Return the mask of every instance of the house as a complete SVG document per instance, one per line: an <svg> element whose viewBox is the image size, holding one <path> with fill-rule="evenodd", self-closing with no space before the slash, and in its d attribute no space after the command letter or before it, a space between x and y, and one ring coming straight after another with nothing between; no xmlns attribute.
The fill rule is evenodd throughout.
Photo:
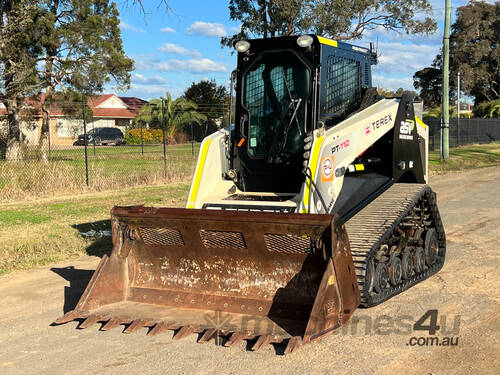
<svg viewBox="0 0 500 375"><path fill-rule="evenodd" d="M105 94L88 97L87 102L88 106L92 112L93 118L87 124L87 129L102 127L117 127L124 133L138 114L140 108L148 102L135 97L120 97L114 94ZM75 107L74 103L66 103L57 101L50 107L50 140L51 146L68 146L73 144L79 134L83 134L83 120L69 114L70 107ZM42 120L41 103L44 98L42 97L37 99L31 98L27 101L30 108L28 116L25 116L21 126L24 141L28 144L38 144L41 132ZM5 107L0 103L0 116L4 117L6 113ZM0 126L5 126L5 119ZM77 108L78 113L81 108Z"/></svg>

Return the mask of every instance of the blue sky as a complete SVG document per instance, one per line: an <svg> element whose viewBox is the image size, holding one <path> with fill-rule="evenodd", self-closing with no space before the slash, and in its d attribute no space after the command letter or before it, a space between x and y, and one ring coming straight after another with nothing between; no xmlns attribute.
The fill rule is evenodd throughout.
<svg viewBox="0 0 500 375"><path fill-rule="evenodd" d="M118 0L121 23L122 37L126 53L135 60L136 69L132 74L132 82L130 90L119 95L135 96L145 99L149 99L163 95L168 91L175 97L180 96L191 83L204 79L215 79L218 84L227 84L230 72L235 66L236 56L231 54L231 50L220 47L220 36L233 34L240 24L229 20L228 0L168 0L173 11L167 14L164 8L158 6L161 0L143 0L146 14L142 14L138 7L131 5L131 0ZM438 21L439 29L435 34L428 37L416 36L376 30L367 33L364 38L352 43L367 47L371 41L376 42L378 37L379 64L373 67L373 82L375 86L394 90L400 88L413 89L412 78L414 72L431 64L442 43L445 1L431 1L434 8L434 18ZM456 8L467 3L466 0L452 1L452 22ZM110 92L115 90L110 86Z"/></svg>

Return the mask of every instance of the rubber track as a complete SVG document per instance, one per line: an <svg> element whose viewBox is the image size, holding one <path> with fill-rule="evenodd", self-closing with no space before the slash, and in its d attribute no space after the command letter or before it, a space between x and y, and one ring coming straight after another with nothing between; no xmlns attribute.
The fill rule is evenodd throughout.
<svg viewBox="0 0 500 375"><path fill-rule="evenodd" d="M397 183L392 186L348 221L346 226L361 294L361 302L360 307L369 307L377 305L400 293L436 273L441 269L444 263L446 244L445 233L436 203L436 195L428 185L420 184L409 184ZM367 264L382 244L386 243L396 227L410 211L423 197L427 200L438 237L440 249L440 255L434 264L423 272L413 276L396 286L390 286L381 293L369 295L368 290L365 290L365 275Z"/></svg>

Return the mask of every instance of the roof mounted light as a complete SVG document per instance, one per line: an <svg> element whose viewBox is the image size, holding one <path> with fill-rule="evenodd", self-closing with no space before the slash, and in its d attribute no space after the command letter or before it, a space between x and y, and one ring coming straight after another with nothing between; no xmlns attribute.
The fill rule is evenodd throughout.
<svg viewBox="0 0 500 375"><path fill-rule="evenodd" d="M300 47L304 47L305 48L311 46L314 40L312 36L310 35L302 35L297 38L297 43Z"/></svg>
<svg viewBox="0 0 500 375"><path fill-rule="evenodd" d="M242 53L247 52L250 48L250 42L249 42L246 40L241 40L237 42L236 42L234 46L234 47L237 51Z"/></svg>

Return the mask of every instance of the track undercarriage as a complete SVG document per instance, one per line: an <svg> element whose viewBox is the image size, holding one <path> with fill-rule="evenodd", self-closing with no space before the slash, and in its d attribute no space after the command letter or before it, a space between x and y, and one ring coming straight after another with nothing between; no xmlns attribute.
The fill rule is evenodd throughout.
<svg viewBox="0 0 500 375"><path fill-rule="evenodd" d="M409 288L439 271L444 263L446 245L445 234L436 203L435 195L428 185L408 184L395 184L352 218L346 224L361 295L361 308L374 306Z"/></svg>

